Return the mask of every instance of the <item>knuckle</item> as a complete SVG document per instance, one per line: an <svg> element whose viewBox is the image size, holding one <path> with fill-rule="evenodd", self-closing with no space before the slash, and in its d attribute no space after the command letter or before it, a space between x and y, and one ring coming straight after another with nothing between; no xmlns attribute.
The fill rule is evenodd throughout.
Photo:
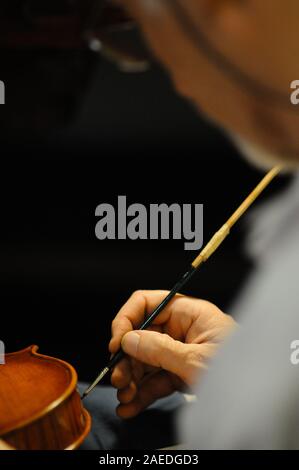
<svg viewBox="0 0 299 470"><path fill-rule="evenodd" d="M228 326L231 327L233 327L237 325L237 324L233 317L229 315L225 314L224 313L226 321Z"/></svg>
<svg viewBox="0 0 299 470"><path fill-rule="evenodd" d="M111 376L111 377L110 381L112 386L116 388L117 388L118 380L118 378L116 374L114 372Z"/></svg>
<svg viewBox="0 0 299 470"><path fill-rule="evenodd" d="M114 372L111 377L111 381L112 385L116 388L123 388L126 384L127 380L125 374L119 369Z"/></svg>
<svg viewBox="0 0 299 470"><path fill-rule="evenodd" d="M135 290L132 295L132 297L137 298L143 297L144 291L140 289L136 290Z"/></svg>
<svg viewBox="0 0 299 470"><path fill-rule="evenodd" d="M185 361L186 367L185 367L183 372L182 377L185 383L192 385L195 381L198 376L200 369L204 369L205 367L205 363L204 359L198 350L189 350L186 355L186 359Z"/></svg>
<svg viewBox="0 0 299 470"><path fill-rule="evenodd" d="M161 336L161 347L164 349L169 348L167 349L172 348L172 342L169 341L169 337L166 333L162 333Z"/></svg>
<svg viewBox="0 0 299 470"><path fill-rule="evenodd" d="M161 333L160 340L158 344L159 347L155 349L156 356L157 362L159 362L161 366L163 362L164 364L164 358L163 354L167 352L167 355L176 353L175 352L175 345L176 341L170 340L170 337L165 333Z"/></svg>
<svg viewBox="0 0 299 470"><path fill-rule="evenodd" d="M191 348L193 349L188 349L186 353L186 363L187 363L189 367L196 367L196 369L199 365L201 361L202 363L204 359L198 349L195 349Z"/></svg>
<svg viewBox="0 0 299 470"><path fill-rule="evenodd" d="M116 318L114 318L111 324L111 330L113 335L115 335L116 332L118 328L119 324L119 320Z"/></svg>

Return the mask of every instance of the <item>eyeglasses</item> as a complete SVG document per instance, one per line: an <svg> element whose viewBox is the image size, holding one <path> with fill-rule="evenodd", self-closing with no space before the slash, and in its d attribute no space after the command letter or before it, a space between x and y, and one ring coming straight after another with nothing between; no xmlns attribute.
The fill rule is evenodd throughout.
<svg viewBox="0 0 299 470"><path fill-rule="evenodd" d="M85 32L85 37L90 48L95 51L100 53L109 60L115 63L123 72L143 72L149 70L151 61L149 52L143 40L135 22L121 9L111 5L111 1L107 0L95 0L93 6L93 14L87 21Z"/></svg>
<svg viewBox="0 0 299 470"><path fill-rule="evenodd" d="M151 58L150 54L142 39L135 22L121 8L117 7L109 0L2 0L0 6L0 27L2 32L0 42L0 48L27 49L55 48L53 49L65 48L69 49L87 47L94 52L99 54L116 64L121 71L128 72L144 72L150 68Z"/></svg>

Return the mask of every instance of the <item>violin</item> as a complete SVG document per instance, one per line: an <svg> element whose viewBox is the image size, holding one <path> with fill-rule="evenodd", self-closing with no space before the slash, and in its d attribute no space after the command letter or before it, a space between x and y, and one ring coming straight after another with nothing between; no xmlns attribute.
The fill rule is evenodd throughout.
<svg viewBox="0 0 299 470"><path fill-rule="evenodd" d="M5 355L5 364L0 366L0 443L2 448L13 448L19 450L72 450L78 448L90 431L91 419L87 411L83 407L77 388L77 375L75 369L70 365L62 360L39 354L37 346L31 346L23 350Z"/></svg>

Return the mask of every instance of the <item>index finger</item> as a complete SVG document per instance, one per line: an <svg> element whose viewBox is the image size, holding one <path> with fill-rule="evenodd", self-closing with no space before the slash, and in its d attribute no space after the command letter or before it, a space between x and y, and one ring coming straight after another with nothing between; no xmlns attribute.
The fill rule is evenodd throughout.
<svg viewBox="0 0 299 470"><path fill-rule="evenodd" d="M108 347L111 353L117 352L120 347L122 338L124 334L140 327L146 316L152 313L153 311L165 298L168 295L169 291L144 291L140 290L134 292L115 317L112 323L111 329L112 337ZM166 322L170 316L173 299L163 310L153 322L153 324L160 324Z"/></svg>

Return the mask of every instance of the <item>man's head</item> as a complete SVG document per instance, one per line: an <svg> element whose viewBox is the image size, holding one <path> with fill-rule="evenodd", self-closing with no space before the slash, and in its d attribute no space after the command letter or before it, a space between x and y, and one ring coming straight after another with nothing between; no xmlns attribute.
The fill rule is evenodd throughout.
<svg viewBox="0 0 299 470"><path fill-rule="evenodd" d="M169 71L178 91L193 102L205 114L228 132L242 148L248 148L247 141L255 149L265 149L268 155L276 155L286 163L299 163L299 108L290 103L290 83L299 78L299 0L116 0L128 9L140 24L149 43L156 55Z"/></svg>

